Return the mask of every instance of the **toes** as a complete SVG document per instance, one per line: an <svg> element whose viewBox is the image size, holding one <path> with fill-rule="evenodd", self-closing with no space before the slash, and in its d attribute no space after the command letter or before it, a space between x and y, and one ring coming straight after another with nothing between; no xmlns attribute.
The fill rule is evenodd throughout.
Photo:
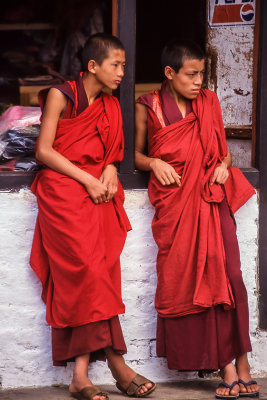
<svg viewBox="0 0 267 400"><path fill-rule="evenodd" d="M142 394L146 392L152 387L152 383L150 382L147 383L140 388L139 393Z"/></svg>
<svg viewBox="0 0 267 400"><path fill-rule="evenodd" d="M139 393L143 394L144 393L148 390L147 389L145 385L143 385L140 389Z"/></svg>
<svg viewBox="0 0 267 400"><path fill-rule="evenodd" d="M227 388L225 388L221 387L216 390L216 394L223 396L228 396L230 395L237 396L239 392L239 388L237 388L237 384L231 391Z"/></svg>
<svg viewBox="0 0 267 400"><path fill-rule="evenodd" d="M242 393L246 393L247 391L247 390L242 383L241 385L240 383L240 392Z"/></svg>
<svg viewBox="0 0 267 400"><path fill-rule="evenodd" d="M225 388L219 388L216 390L216 394L223 396L228 396L229 394L229 389Z"/></svg>
<svg viewBox="0 0 267 400"><path fill-rule="evenodd" d="M255 384L250 385L246 387L242 384L240 384L240 392L243 393L249 393L258 392L259 390L259 386Z"/></svg>
<svg viewBox="0 0 267 400"><path fill-rule="evenodd" d="M231 391L230 392L231 395L238 395L239 393L239 385L235 385Z"/></svg>
<svg viewBox="0 0 267 400"><path fill-rule="evenodd" d="M254 385L249 385L247 388L247 392L250 393L257 392L259 389L258 385L252 384Z"/></svg>

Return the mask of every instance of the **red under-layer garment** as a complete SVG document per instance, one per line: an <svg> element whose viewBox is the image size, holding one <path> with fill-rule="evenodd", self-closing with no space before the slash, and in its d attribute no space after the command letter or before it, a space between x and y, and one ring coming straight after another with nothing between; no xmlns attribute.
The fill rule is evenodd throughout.
<svg viewBox="0 0 267 400"><path fill-rule="evenodd" d="M127 351L119 319L117 316L108 320L96 322L73 328L69 327L63 328L52 328L52 350L53 366L66 366L68 361L74 361L75 357L84 354L91 353L90 358L90 362L98 360L104 361L105 357L104 348L111 346L113 350L121 354L125 354Z"/></svg>

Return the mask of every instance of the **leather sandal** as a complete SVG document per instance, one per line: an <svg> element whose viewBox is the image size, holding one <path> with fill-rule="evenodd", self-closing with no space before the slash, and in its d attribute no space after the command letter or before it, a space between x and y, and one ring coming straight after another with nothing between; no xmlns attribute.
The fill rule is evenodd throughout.
<svg viewBox="0 0 267 400"><path fill-rule="evenodd" d="M105 396L106 400L109 400L109 396L108 393L103 391L99 388L95 386L88 386L77 392L72 392L71 395L73 397L80 400L92 400L94 396L98 395L101 396Z"/></svg>
<svg viewBox="0 0 267 400"><path fill-rule="evenodd" d="M123 389L120 384L116 381L116 387L122 392L130 397L134 397L138 398L145 397L154 391L156 387L156 384L148 379L141 375L137 374L133 380L131 382L127 389ZM141 387L145 385L147 383L151 383L152 387L145 392L143 393L139 393Z"/></svg>

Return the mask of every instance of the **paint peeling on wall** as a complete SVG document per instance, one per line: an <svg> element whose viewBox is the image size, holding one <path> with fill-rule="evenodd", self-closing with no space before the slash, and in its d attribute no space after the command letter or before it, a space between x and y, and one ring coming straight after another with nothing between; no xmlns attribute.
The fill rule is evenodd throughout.
<svg viewBox="0 0 267 400"><path fill-rule="evenodd" d="M243 132L245 130L252 129L252 110L253 88L253 62L254 40L254 26L225 26L223 27L208 28L207 45L207 52L210 59L208 62L208 87L212 90L216 91L221 104L223 118L226 129L236 128L237 135L230 135L233 137L238 136L238 129ZM228 140L228 145L231 150L235 166L251 167L251 141L246 141L246 152L237 150L243 146L242 140L236 139L235 145Z"/></svg>
<svg viewBox="0 0 267 400"><path fill-rule="evenodd" d="M253 53L254 27L250 26L239 26L237 27L228 26L224 27L209 29L208 34L208 54L212 56L209 70L208 85L211 89L216 91L221 103L224 122L226 126L231 125L241 126L246 125L251 125L252 117L252 97Z"/></svg>

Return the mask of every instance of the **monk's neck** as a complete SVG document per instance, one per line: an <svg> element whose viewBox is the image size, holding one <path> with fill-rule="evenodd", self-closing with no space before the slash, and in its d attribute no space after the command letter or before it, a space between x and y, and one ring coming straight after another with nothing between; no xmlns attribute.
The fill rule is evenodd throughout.
<svg viewBox="0 0 267 400"><path fill-rule="evenodd" d="M182 115L184 118L186 115L187 105L190 101L180 94L176 92L172 86L167 82L166 85L166 90L169 94L174 100Z"/></svg>
<svg viewBox="0 0 267 400"><path fill-rule="evenodd" d="M96 81L95 77L90 74L83 73L83 83L86 94L87 96L89 106L90 105L95 101L97 97L100 93L104 87L100 83Z"/></svg>

